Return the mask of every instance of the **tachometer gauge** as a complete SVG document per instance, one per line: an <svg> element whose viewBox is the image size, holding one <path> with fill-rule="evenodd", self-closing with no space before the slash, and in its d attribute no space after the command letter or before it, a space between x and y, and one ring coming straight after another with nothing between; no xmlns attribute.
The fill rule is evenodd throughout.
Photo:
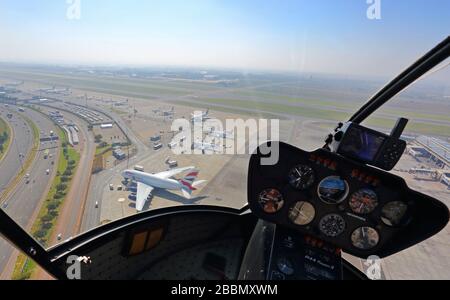
<svg viewBox="0 0 450 300"><path fill-rule="evenodd" d="M381 218L384 223L389 226L398 226L402 224L402 222L404 222L408 207L404 202L398 201L394 201L386 204L382 209L382 211Z"/></svg>
<svg viewBox="0 0 450 300"><path fill-rule="evenodd" d="M315 175L313 170L311 167L304 165L300 165L295 167L290 171L290 172L288 177L290 185L296 189L300 190L304 190L310 187L314 184L315 179Z"/></svg>
<svg viewBox="0 0 450 300"><path fill-rule="evenodd" d="M379 236L378 232L374 229L370 227L362 227L357 229L352 233L351 237L351 241L354 247L355 247L362 250L369 250L377 246L379 242Z"/></svg>
<svg viewBox="0 0 450 300"><path fill-rule="evenodd" d="M315 208L310 203L303 201L298 201L289 211L289 218L293 223L297 225L304 226L310 224L313 220L315 216Z"/></svg>
<svg viewBox="0 0 450 300"><path fill-rule="evenodd" d="M350 196L349 204L352 211L358 214L368 214L372 212L378 205L378 198L376 194L373 190L369 189L361 189Z"/></svg>
<svg viewBox="0 0 450 300"><path fill-rule="evenodd" d="M277 212L282 208L284 204L284 200L282 195L278 190L274 189L265 189L259 196L259 203L264 212L268 214L273 214Z"/></svg>
<svg viewBox="0 0 450 300"><path fill-rule="evenodd" d="M349 190L348 183L344 180L337 176L330 176L321 181L318 188L318 195L321 200L328 204L338 204L345 200L348 194Z"/></svg>
<svg viewBox="0 0 450 300"><path fill-rule="evenodd" d="M346 227L346 225L345 221L340 215L334 214L329 214L322 218L319 224L320 231L325 235L329 237L336 237L343 233Z"/></svg>

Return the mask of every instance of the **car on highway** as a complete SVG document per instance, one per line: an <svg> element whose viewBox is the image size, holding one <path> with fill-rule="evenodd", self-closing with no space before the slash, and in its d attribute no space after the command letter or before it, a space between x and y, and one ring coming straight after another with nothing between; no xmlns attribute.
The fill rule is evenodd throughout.
<svg viewBox="0 0 450 300"><path fill-rule="evenodd" d="M30 174L28 173L26 174L24 175L26 176L24 176L26 184L28 184L30 181Z"/></svg>

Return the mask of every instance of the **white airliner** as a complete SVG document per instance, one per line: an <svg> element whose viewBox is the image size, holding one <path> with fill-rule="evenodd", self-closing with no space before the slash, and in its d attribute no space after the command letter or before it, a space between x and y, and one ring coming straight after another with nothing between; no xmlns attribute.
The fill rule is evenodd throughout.
<svg viewBox="0 0 450 300"><path fill-rule="evenodd" d="M122 173L122 176L127 179L137 182L136 211L142 211L148 198L151 197L152 191L156 188L171 190L181 190L186 199L190 199L193 191L195 191L198 186L207 181L203 180L195 181L199 173L199 171L193 167L187 167L183 168L180 168L154 174L147 173L134 170L127 170ZM183 179L175 179L172 177L186 171L189 171Z"/></svg>
<svg viewBox="0 0 450 300"><path fill-rule="evenodd" d="M65 88L57 89L56 86L54 86L50 88L42 88L35 90L38 92L44 92L48 94L59 94L68 93L70 92L70 88Z"/></svg>
<svg viewBox="0 0 450 300"><path fill-rule="evenodd" d="M219 138L222 139L232 139L234 138L233 133L232 131L220 131L212 130L209 135L213 137Z"/></svg>
<svg viewBox="0 0 450 300"><path fill-rule="evenodd" d="M209 109L208 109L204 112L196 112L191 114L191 122L202 122L206 120L210 119L210 117L208 117L209 111Z"/></svg>
<svg viewBox="0 0 450 300"><path fill-rule="evenodd" d="M197 141L195 143L194 141L192 148L201 150L204 152L215 152L213 153L219 152L219 153L223 152L223 147L222 150L220 146L213 143L209 143Z"/></svg>

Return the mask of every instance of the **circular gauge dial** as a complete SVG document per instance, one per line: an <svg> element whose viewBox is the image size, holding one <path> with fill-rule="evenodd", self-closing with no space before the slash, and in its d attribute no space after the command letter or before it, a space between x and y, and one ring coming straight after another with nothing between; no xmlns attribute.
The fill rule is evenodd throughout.
<svg viewBox="0 0 450 300"><path fill-rule="evenodd" d="M347 197L349 190L348 183L344 180L337 176L330 176L321 181L318 188L318 195L321 200L328 204L338 204L342 202Z"/></svg>
<svg viewBox="0 0 450 300"><path fill-rule="evenodd" d="M283 207L284 203L284 199L281 193L276 189L265 189L259 196L259 203L264 212L268 214L273 214L279 211Z"/></svg>
<svg viewBox="0 0 450 300"><path fill-rule="evenodd" d="M394 201L386 204L382 209L381 218L383 222L384 223L389 226L397 226L401 225L404 221L407 213L408 207L404 202L398 201Z"/></svg>
<svg viewBox="0 0 450 300"><path fill-rule="evenodd" d="M355 247L362 250L369 250L377 246L379 242L379 236L378 232L374 229L370 227L362 227L357 229L352 233L351 237L351 241L354 247Z"/></svg>
<svg viewBox="0 0 450 300"><path fill-rule="evenodd" d="M289 218L293 223L297 225L304 226L310 224L313 220L315 216L315 209L311 203L303 201L298 201L289 211Z"/></svg>
<svg viewBox="0 0 450 300"><path fill-rule="evenodd" d="M295 167L290 171L288 178L289 176L289 182L292 187L299 190L304 190L310 187L314 184L315 179L315 175L313 170L311 167L304 165L300 165Z"/></svg>
<svg viewBox="0 0 450 300"><path fill-rule="evenodd" d="M361 189L350 196L349 204L352 211L358 214L368 214L374 211L374 210L378 205L378 198L376 194L373 190L369 189Z"/></svg>
<svg viewBox="0 0 450 300"><path fill-rule="evenodd" d="M320 231L325 235L329 237L336 237L343 233L345 229L346 225L345 221L340 215L334 214L330 214L322 218L319 224Z"/></svg>

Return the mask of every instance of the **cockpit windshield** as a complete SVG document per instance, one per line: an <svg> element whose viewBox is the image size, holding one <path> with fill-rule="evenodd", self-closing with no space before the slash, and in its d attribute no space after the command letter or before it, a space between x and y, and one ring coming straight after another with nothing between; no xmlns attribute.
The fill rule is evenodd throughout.
<svg viewBox="0 0 450 300"><path fill-rule="evenodd" d="M0 3L0 147L0 207L41 244L47 248L60 244L90 230L126 217L166 207L192 205L212 205L239 209L247 205L247 175L250 156L259 144L272 138L311 151L323 147L326 137L339 123L346 121L387 82L448 35L450 3L443 1L431 5L426 0L322 1L229 0L101 1L96 0L38 1L5 0ZM448 59L366 119L363 125L388 134L400 116L411 120L402 135L408 146L402 158L391 172L405 179L410 187L450 204L450 68ZM444 232L402 254L383 261L384 277L390 279L450 278L449 237L448 226ZM35 263L15 251L11 245L0 239L0 278L27 279L46 278ZM382 141L367 136L361 142L379 146ZM359 259L350 257L351 262L360 269L366 268ZM420 259L430 251L437 254L425 262ZM360 199L370 198L371 191L362 191ZM376 152L363 152L364 157L371 160ZM268 191L265 198L277 198Z"/></svg>

